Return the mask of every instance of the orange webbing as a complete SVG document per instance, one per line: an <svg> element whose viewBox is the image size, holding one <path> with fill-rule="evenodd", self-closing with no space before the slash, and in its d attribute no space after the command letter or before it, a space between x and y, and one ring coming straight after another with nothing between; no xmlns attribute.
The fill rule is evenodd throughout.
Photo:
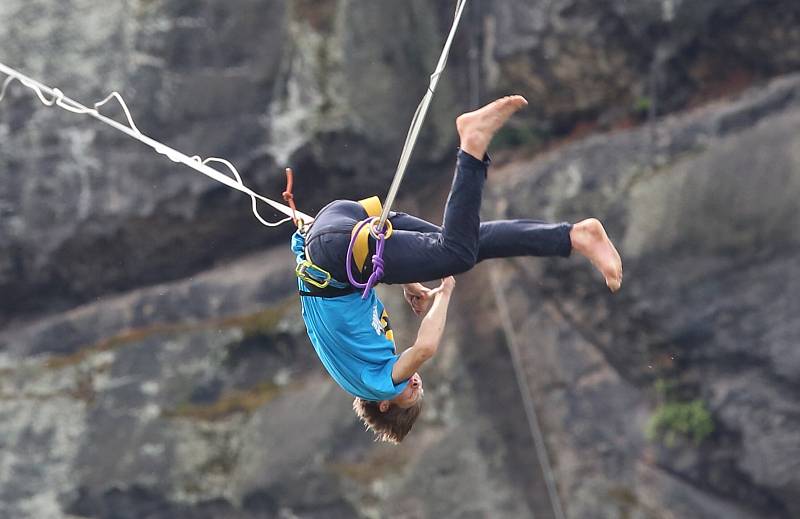
<svg viewBox="0 0 800 519"><path fill-rule="evenodd" d="M296 208L292 191L293 187L293 172L291 168L286 168L285 172L286 174L287 182L285 191L282 194L284 200L290 207L292 211L292 220L298 227L302 224L301 220L299 225L298 220L296 216Z"/></svg>

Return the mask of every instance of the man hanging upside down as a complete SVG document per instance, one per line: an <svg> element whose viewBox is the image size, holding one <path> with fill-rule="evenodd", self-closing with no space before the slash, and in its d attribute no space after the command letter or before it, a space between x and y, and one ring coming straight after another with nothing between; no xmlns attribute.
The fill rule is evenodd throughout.
<svg viewBox="0 0 800 519"><path fill-rule="evenodd" d="M435 355L444 330L447 310L455 282L452 276L467 271L483 259L522 256L568 256L574 251L586 257L601 272L612 293L619 289L622 281L622 267L620 257L599 220L589 219L573 224L518 220L479 222L482 191L489 163L486 153L491 139L513 113L528 103L522 96L510 96L495 101L475 111L461 115L456 121L460 142L455 174L441 227L402 213L389 213L393 234L385 241L383 282L403 285L405 299L417 315L424 315L414 344L397 355L386 309L372 289L365 298L350 285L346 268L348 249L354 227L369 215L375 216L375 201L334 201L320 211L310 229L293 235L292 246L299 265L307 265L298 281L303 316L311 342L324 366L337 383L355 398L353 406L356 413L380 440L397 443L403 440L420 414L423 385L418 369ZM351 272L363 282L371 274L369 265L362 265L368 252L362 251ZM429 289L419 283L442 279L439 288ZM364 239L367 249L375 245L365 233Z"/></svg>

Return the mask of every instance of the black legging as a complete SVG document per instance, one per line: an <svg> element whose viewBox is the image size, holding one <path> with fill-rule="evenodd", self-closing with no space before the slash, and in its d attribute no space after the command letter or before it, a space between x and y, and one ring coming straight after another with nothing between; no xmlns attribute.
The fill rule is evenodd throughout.
<svg viewBox="0 0 800 519"><path fill-rule="evenodd" d="M384 252L385 272L382 281L386 283L404 283L429 281L465 272L484 259L520 256L569 256L571 249L569 234L572 225L565 223L555 224L526 219L480 222L479 214L483 187L489 160L481 161L459 150L454 179L445 209L442 227L403 213L391 213L390 218L394 232L386 242ZM336 200L319 211L306 241L310 260L330 273L336 279L347 283L346 262L347 251L353 226L368 216L360 203L344 200ZM370 275L368 266L363 272L354 271L356 278L363 282ZM370 241L370 258L374 251L374 240Z"/></svg>

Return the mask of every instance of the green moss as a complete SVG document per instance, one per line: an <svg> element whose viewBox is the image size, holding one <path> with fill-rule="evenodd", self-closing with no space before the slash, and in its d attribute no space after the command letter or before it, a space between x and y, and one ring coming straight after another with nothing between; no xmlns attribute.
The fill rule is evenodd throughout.
<svg viewBox="0 0 800 519"><path fill-rule="evenodd" d="M249 315L232 317L221 321L218 326L222 328L226 328L237 327L242 329L245 339L265 335L270 335L275 333L278 325L287 314L289 309L295 301L293 298L292 299L265 309L259 312Z"/></svg>
<svg viewBox="0 0 800 519"><path fill-rule="evenodd" d="M238 455L233 451L229 449L225 449L209 459L199 467L198 472L205 475L213 474L228 475L234 471L237 465L238 459Z"/></svg>
<svg viewBox="0 0 800 519"><path fill-rule="evenodd" d="M280 392L281 388L274 384L266 382L246 390L237 390L224 394L214 402L209 404L198 404L184 403L171 410L164 411L163 416L170 418L185 418L203 421L218 421L224 419L233 414L240 413L251 414L257 409L271 400Z"/></svg>
<svg viewBox="0 0 800 519"><path fill-rule="evenodd" d="M703 400L696 399L690 402L674 402L662 404L651 418L647 426L646 435L651 441L658 440L663 440L667 446L673 446L679 437L689 438L697 446L714 431L715 425L711 414Z"/></svg>
<svg viewBox="0 0 800 519"><path fill-rule="evenodd" d="M113 336L83 347L70 354L54 356L47 360L45 366L51 369L59 369L80 364L91 356L101 352L113 350L130 343L140 342L153 335L168 335L212 329L242 328L245 338L273 334L279 323L287 314L295 299L290 298L254 314L230 317L197 323L159 323L146 327L125 330Z"/></svg>
<svg viewBox="0 0 800 519"><path fill-rule="evenodd" d="M354 462L337 462L331 463L327 466L331 471L340 476L362 484L368 484L372 482L402 471L408 464L411 458L411 452L403 445L395 446L380 446L367 454L364 459Z"/></svg>
<svg viewBox="0 0 800 519"><path fill-rule="evenodd" d="M635 113L643 116L648 114L653 105L651 98L646 96L639 96L635 101L633 106L633 110Z"/></svg>
<svg viewBox="0 0 800 519"><path fill-rule="evenodd" d="M632 511L637 509L640 506L638 498L631 488L623 486L616 486L609 489L608 496L620 507L620 519L630 519Z"/></svg>
<svg viewBox="0 0 800 519"><path fill-rule="evenodd" d="M47 360L45 367L52 369L58 369L79 364L91 356L101 352L113 350L119 347L130 343L142 341L149 336L157 334L174 333L190 330L191 326L186 325L159 324L149 327L125 330L115 335L79 349L72 353L66 355L54 356Z"/></svg>
<svg viewBox="0 0 800 519"><path fill-rule="evenodd" d="M611 488L608 493L611 498L621 504L631 507L638 506L639 502L637 497L633 490L628 487L622 486L616 486Z"/></svg>

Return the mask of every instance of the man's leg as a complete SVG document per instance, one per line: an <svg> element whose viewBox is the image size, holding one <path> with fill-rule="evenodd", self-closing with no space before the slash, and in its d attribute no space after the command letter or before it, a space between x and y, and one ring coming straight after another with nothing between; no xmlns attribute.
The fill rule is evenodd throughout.
<svg viewBox="0 0 800 519"><path fill-rule="evenodd" d="M622 266L620 257L599 220L591 218L574 224L562 223L548 223L535 220L505 220L482 222L479 228L479 243L477 261L495 258L504 258L524 256L541 257L568 257L573 251L587 258L603 276L608 287L613 291L619 290L622 280ZM384 281L388 283L405 283L430 281L465 271L464 265L458 260L441 253L443 237L439 227L415 218L419 228L430 229L430 232L396 231L387 244L396 238L404 243L394 250L406 252L392 258L398 267L390 271L388 265ZM409 223L413 220L402 220Z"/></svg>
<svg viewBox="0 0 800 519"><path fill-rule="evenodd" d="M384 283L406 283L430 281L461 273L472 267L474 263L485 259L521 256L569 256L571 249L569 234L571 226L567 224L549 224L532 220L508 220L479 223L477 256L470 251L447 248L444 232L439 232L437 227L430 224L433 231L425 232L398 230L388 239L384 254L385 268Z"/></svg>
<svg viewBox="0 0 800 519"><path fill-rule="evenodd" d="M539 257L556 256L567 257L574 251L587 258L604 277L607 285L612 291L618 290L622 280L622 266L620 257L599 220L591 218L574 224L562 223L553 224L534 220L504 220L481 223L479 256L478 260L519 256L534 256Z"/></svg>
<svg viewBox="0 0 800 519"><path fill-rule="evenodd" d="M494 258L504 258L520 256L529 256L542 257L555 256L568 257L572 250L570 234L573 227L570 223L550 223L538 220L523 219L497 220L480 223L477 262ZM441 227L407 213L392 213L390 220L394 230L410 231L439 234L443 232Z"/></svg>
<svg viewBox="0 0 800 519"><path fill-rule="evenodd" d="M481 223L480 232L480 243L478 261L494 258L505 258L519 256L525 256L548 257L553 256L568 257L572 250L570 233L573 226L568 223L549 223L537 220L523 219L515 220L500 220Z"/></svg>
<svg viewBox="0 0 800 519"><path fill-rule="evenodd" d="M520 95L496 101L476 111L461 115L456 122L461 144L454 181L447 204L442 228L410 216L401 214L395 216L395 233L387 243L384 253L385 269L384 281L388 283L404 283L433 280L462 272L472 267L478 261L490 258L520 256L568 256L572 250L586 256L603 275L609 288L614 291L619 288L622 278L622 268L619 256L599 221L591 219L572 225L566 223L550 224L533 220L494 221L480 224L479 211L487 164L475 158L484 156L493 135L512 114L527 103Z"/></svg>
<svg viewBox="0 0 800 519"><path fill-rule="evenodd" d="M401 227L394 228L393 234L386 242L383 258L385 265L383 281L387 283L404 283L433 280L469 270L475 263L478 255L480 222L479 215L482 191L486 176L487 163L470 156L462 150L458 153L456 172L446 206L442 228L431 225L429 233L416 230L404 230L402 227L425 228L419 219L399 218L397 222Z"/></svg>
<svg viewBox="0 0 800 519"><path fill-rule="evenodd" d="M414 231L397 230L386 243L384 254L385 272L384 281L388 283L401 283L434 279L469 270L478 260L480 224L479 216L483 185L485 183L488 161L480 160L476 157L485 157L488 146L493 136L511 115L528 103L520 96L511 96L497 100L476 111L461 115L456 122L461 148L458 154L456 172L446 206L441 232L422 233Z"/></svg>

